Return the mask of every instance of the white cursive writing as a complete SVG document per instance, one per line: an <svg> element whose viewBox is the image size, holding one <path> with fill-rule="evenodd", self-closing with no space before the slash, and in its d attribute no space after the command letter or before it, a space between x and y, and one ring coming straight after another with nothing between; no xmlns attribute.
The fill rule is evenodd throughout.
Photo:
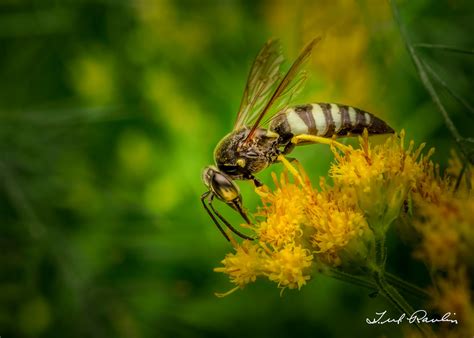
<svg viewBox="0 0 474 338"><path fill-rule="evenodd" d="M377 324L388 324L393 323L398 325L402 323L404 320L411 324L423 323L430 324L443 322L447 322L453 324L458 324L458 320L449 318L452 316L456 316L456 313L447 312L441 317L435 317L429 318L426 310L421 310L421 309L414 312L409 316L405 313L401 314L398 318L391 318L387 316L387 311L379 312L374 313L376 316L372 319L366 318L366 323L370 325Z"/></svg>

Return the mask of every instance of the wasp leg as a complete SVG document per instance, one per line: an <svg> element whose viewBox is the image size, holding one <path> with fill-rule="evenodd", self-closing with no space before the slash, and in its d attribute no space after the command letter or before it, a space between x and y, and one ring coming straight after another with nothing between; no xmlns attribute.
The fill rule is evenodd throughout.
<svg viewBox="0 0 474 338"><path fill-rule="evenodd" d="M214 196L215 195L210 195L208 199L208 204L209 206L217 217L233 232L240 237L248 240L252 240L254 239L250 237L244 234L243 234L233 227L220 213L213 207L212 203ZM245 214L241 214L242 216L248 220L247 216ZM250 223L249 220L248 223Z"/></svg>
<svg viewBox="0 0 474 338"><path fill-rule="evenodd" d="M263 186L263 183L255 177L252 175L251 174L251 178L255 186L255 187L259 187Z"/></svg>
<svg viewBox="0 0 474 338"><path fill-rule="evenodd" d="M248 180L252 180L254 184L256 187L260 187L263 186L263 183L254 176L251 174L245 174L243 177L243 179Z"/></svg>
<svg viewBox="0 0 474 338"><path fill-rule="evenodd" d="M210 193L209 191L201 195L201 201L203 206L211 218L222 234L227 240L227 241L231 242L231 241L228 235L219 223L208 207L205 202L205 199L211 194L212 197L211 191ZM212 209L212 204L209 202L208 202Z"/></svg>
<svg viewBox="0 0 474 338"><path fill-rule="evenodd" d="M289 142L284 148L282 152L285 155L290 154L288 153L292 152L296 145L295 143L291 142Z"/></svg>
<svg viewBox="0 0 474 338"><path fill-rule="evenodd" d="M296 168L286 159L284 155L280 154L277 159L282 163L291 174L297 179L302 186L304 183L304 182L301 176L298 172Z"/></svg>
<svg viewBox="0 0 474 338"><path fill-rule="evenodd" d="M232 204L233 205L235 210L237 210L242 217L246 222L247 224L251 224L251 221L249 219L240 202L239 203L234 201Z"/></svg>
<svg viewBox="0 0 474 338"><path fill-rule="evenodd" d="M291 143L297 145L298 143L305 142L317 143L322 144L333 145L339 149L344 152L351 150L348 146L344 145L337 141L331 138L326 138L318 136L303 134L302 135L298 135L293 137L291 141Z"/></svg>
<svg viewBox="0 0 474 338"><path fill-rule="evenodd" d="M257 178L253 177L252 179L255 186L258 187L264 186L263 185L263 183L259 180Z"/></svg>

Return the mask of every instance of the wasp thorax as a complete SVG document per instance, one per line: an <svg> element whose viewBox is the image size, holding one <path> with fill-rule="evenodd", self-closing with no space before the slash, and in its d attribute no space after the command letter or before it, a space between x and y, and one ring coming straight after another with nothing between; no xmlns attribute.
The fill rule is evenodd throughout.
<svg viewBox="0 0 474 338"><path fill-rule="evenodd" d="M246 127L235 131L225 136L216 147L214 155L216 164L221 171L236 179L248 179L251 175L260 171L275 161L279 153L278 146L278 135L261 128L257 129L254 135L251 139L247 140L246 139L250 129Z"/></svg>

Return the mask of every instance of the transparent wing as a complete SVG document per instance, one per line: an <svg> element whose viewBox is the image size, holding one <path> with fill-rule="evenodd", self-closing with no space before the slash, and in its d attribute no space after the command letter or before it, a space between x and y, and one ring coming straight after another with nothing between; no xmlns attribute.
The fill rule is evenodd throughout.
<svg viewBox="0 0 474 338"><path fill-rule="evenodd" d="M294 99L302 90L304 88L307 77L307 72L301 69L297 74L292 81L284 91L268 110L266 114L267 118L259 122L258 126L266 126L270 120L274 118L276 113L281 111L287 108Z"/></svg>
<svg viewBox="0 0 474 338"><path fill-rule="evenodd" d="M272 107L285 107L294 95L302 89L306 76L305 72L301 72L300 69L301 65L310 57L313 47L322 39L318 37L314 39L305 47L278 85L269 99L260 111L253 123L250 131L244 142L245 143L251 140L257 128L260 124L264 116L269 112ZM276 112L279 109L275 109Z"/></svg>
<svg viewBox="0 0 474 338"><path fill-rule="evenodd" d="M268 101L277 83L281 77L280 67L284 60L281 50L280 44L278 40L269 40L262 48L254 61L250 70L244 91L236 121L234 125L234 130L238 129L244 126L252 125L255 120Z"/></svg>

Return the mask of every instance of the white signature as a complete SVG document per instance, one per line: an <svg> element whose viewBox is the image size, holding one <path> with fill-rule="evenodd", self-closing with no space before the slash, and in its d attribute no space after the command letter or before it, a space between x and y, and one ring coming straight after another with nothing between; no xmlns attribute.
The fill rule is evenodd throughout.
<svg viewBox="0 0 474 338"><path fill-rule="evenodd" d="M401 314L398 318L391 318L388 316L386 316L387 312L386 310L384 311L375 313L376 316L372 319L366 318L366 323L370 325L377 324L387 324L391 323L400 324L405 321L411 324L422 323L430 324L443 322L447 322L453 324L458 324L458 320L449 318L452 316L456 316L456 313L447 312L441 317L435 317L429 318L426 310L418 310L409 315L405 313Z"/></svg>

